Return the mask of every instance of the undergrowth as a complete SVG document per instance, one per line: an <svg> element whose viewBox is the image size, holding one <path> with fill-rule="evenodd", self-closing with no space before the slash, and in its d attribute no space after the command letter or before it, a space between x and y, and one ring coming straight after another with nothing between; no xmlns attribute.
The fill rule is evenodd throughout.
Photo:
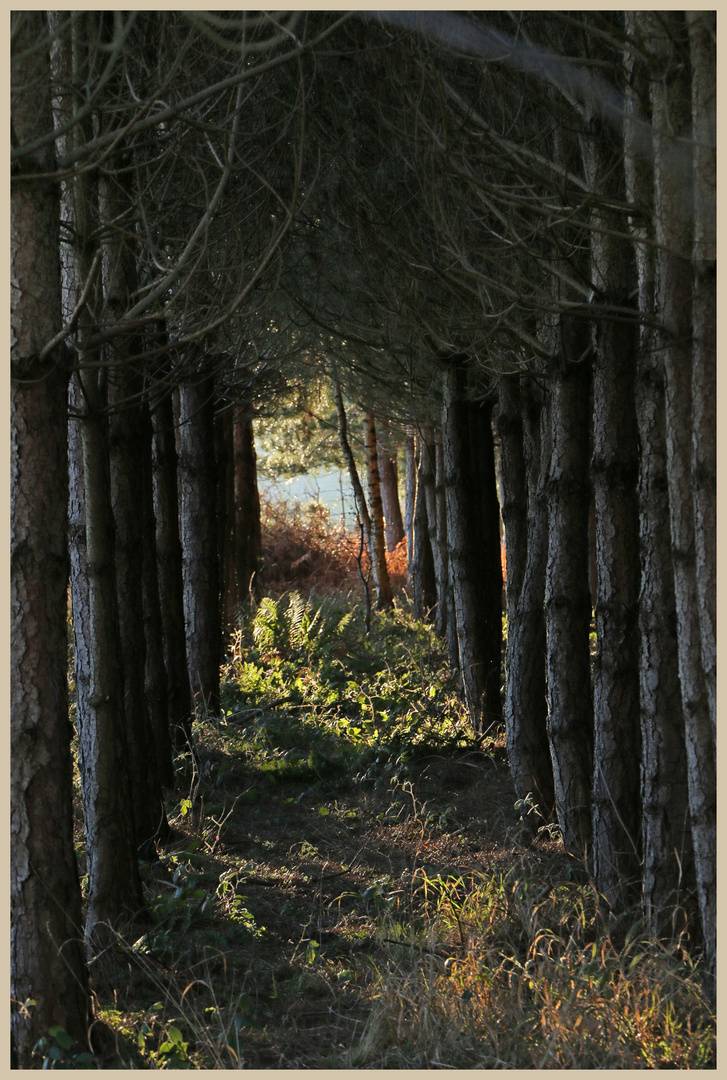
<svg viewBox="0 0 727 1080"><path fill-rule="evenodd" d="M221 711L194 719L195 752L179 755L176 788L168 807L174 840L142 869L147 913L135 925L120 929L113 971L91 968L99 1018L112 1042L103 1060L74 1053L62 1031L51 1032L38 1052L51 1067L218 1068L707 1068L715 1065L715 1025L696 959L686 941L648 940L637 916L615 928L582 868L545 832L534 843L523 839L501 730L474 741L444 650L429 626L415 619L401 592L391 612L377 614L367 635L359 595L331 591L327 575L314 579L317 591L277 590L241 612L223 669ZM81 821L76 837L83 874ZM300 535L288 554L299 559Z"/></svg>

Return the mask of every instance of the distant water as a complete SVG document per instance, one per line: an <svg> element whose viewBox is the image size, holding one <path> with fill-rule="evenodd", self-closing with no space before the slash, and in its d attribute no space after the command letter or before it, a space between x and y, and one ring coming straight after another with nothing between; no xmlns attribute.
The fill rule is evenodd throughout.
<svg viewBox="0 0 727 1080"><path fill-rule="evenodd" d="M258 481L261 496L272 501L281 500L293 505L297 502L302 508L311 502L325 506L329 513L331 524L338 524L343 517L346 529L352 529L356 521L356 511L353 493L347 471L335 469L304 474L287 479L269 480L261 469Z"/></svg>

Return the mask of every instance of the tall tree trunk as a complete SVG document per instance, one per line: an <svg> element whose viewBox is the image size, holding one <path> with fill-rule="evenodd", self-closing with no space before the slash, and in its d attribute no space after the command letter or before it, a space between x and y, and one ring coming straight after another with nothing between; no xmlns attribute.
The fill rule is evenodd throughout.
<svg viewBox="0 0 727 1080"><path fill-rule="evenodd" d="M589 635L591 609L588 585L588 513L590 497L588 468L589 394L590 370L590 339L588 323L562 316L561 321L562 370L553 376L551 394L551 447L548 483L548 554L545 598L548 702L548 732L554 776L557 812L566 850L580 858L591 848L591 792L593 741L593 719L590 684Z"/></svg>
<svg viewBox="0 0 727 1080"><path fill-rule="evenodd" d="M378 458L385 528L386 549L390 552L394 550L405 534L399 498L397 462L390 445L390 430L387 424L383 424L379 432L378 445L379 449Z"/></svg>
<svg viewBox="0 0 727 1080"><path fill-rule="evenodd" d="M600 317L594 326L593 403L593 452L591 470L595 510L597 585L595 610L596 652L593 668L594 720L593 831L593 868L597 886L613 907L631 906L640 896L640 778L641 742L639 700L638 618L639 570L637 485L638 453L634 389L638 333L637 310L632 301L636 280L632 246L618 237L620 217L599 203L591 214L591 279L595 286L597 302L623 309L633 308L633 319ZM593 119L582 141L585 173L591 189L616 199L623 198L622 148L617 148L599 120Z"/></svg>
<svg viewBox="0 0 727 1080"><path fill-rule="evenodd" d="M82 943L81 899L73 847L71 733L68 721L66 616L68 568L66 540L67 464L66 400L68 380L65 354L57 349L41 360L40 353L61 328L58 189L46 180L34 181L33 174L54 172L52 145L19 160L11 191L11 623L11 1034L19 1065L30 1066L33 1045L55 1024L61 1024L73 1038L85 1043L91 1009ZM43 12L13 14L12 99L12 132L18 147L52 129L49 56L40 44L49 29Z"/></svg>
<svg viewBox="0 0 727 1080"><path fill-rule="evenodd" d="M433 469L432 457L426 442L426 435L422 436L420 444L419 465L417 475L416 495L414 517L412 564L413 607L416 617L432 621L437 605L437 595L435 566L427 501L427 487L433 489ZM426 430L431 438L431 429Z"/></svg>
<svg viewBox="0 0 727 1080"><path fill-rule="evenodd" d="M129 758L124 715L124 688L116 588L114 523L111 502L107 408L107 377L97 347L88 344L97 327L89 305L80 312L78 327L80 363L81 440L83 460L89 612L81 621L87 627L90 679L86 714L79 713L79 759L83 792L89 886L85 933L90 949L106 946L113 939L110 929L143 906L138 864L135 813L129 781ZM75 279L78 284L89 281L93 272L94 237L98 235L98 194L95 175L85 172L75 178L73 186L73 215L75 230ZM81 85L90 77L88 27L92 14L73 25L73 78ZM92 138L91 116L87 115L79 126L77 138ZM103 303L99 288L95 284L90 297L97 312Z"/></svg>
<svg viewBox="0 0 727 1080"><path fill-rule="evenodd" d="M214 379L202 373L185 381L180 388L180 449L178 467L181 484L181 500L180 513L183 573L183 590L188 669L192 694L199 707L214 713L219 708L220 636L216 511L216 478L213 425L214 419Z"/></svg>
<svg viewBox="0 0 727 1080"><path fill-rule="evenodd" d="M374 416L369 412L364 413L365 448L371 522L371 540L370 551L376 596L376 608L381 611L391 606L393 602L393 597L386 560L386 551L384 533L384 522L378 466L378 451Z"/></svg>
<svg viewBox="0 0 727 1080"><path fill-rule="evenodd" d="M475 733L482 733L501 719L500 674L501 618L493 595L499 591L497 605L501 604L502 584L499 543L499 513L493 518L492 496L487 487L495 488L492 434L489 424L491 405L483 418L479 407L466 402L466 367L454 359L443 370L443 432L449 556L458 633L459 665L470 719ZM492 557L492 534L496 534L496 564ZM495 490L494 507L498 504Z"/></svg>
<svg viewBox="0 0 727 1080"><path fill-rule="evenodd" d="M174 785L171 733L168 714L168 689L164 659L162 618L160 602L156 544L156 530L153 500L152 445L153 433L148 401L146 396L142 402L141 435L142 470L141 479L142 586L142 593L145 645L145 695L147 702L156 764L161 785L171 789Z"/></svg>
<svg viewBox="0 0 727 1080"><path fill-rule="evenodd" d="M716 318L716 12L686 12L692 72L692 118L694 203L692 320L693 328L692 406L693 410L692 470L695 512L695 551L702 659L712 725L716 735Z"/></svg>
<svg viewBox="0 0 727 1080"><path fill-rule="evenodd" d="M246 602L252 591L261 549L260 505L257 481L257 464L252 419L249 405L236 405L233 415L234 484L235 521L234 526L234 554L237 589L237 603L241 605Z"/></svg>
<svg viewBox="0 0 727 1080"><path fill-rule="evenodd" d="M437 633L443 636L446 632L448 594L448 563L446 547L446 505L438 505L437 494L437 445L440 445L440 471L443 463L441 459L441 437L439 431L431 427L425 427L422 449L422 463L426 464L419 475L426 505L427 526L432 555L434 576L434 620Z"/></svg>
<svg viewBox="0 0 727 1080"><path fill-rule="evenodd" d="M680 701L674 586L670 541L663 361L656 347L651 323L654 315L654 257L651 234L643 217L632 219L631 228L635 241L639 304L643 322L637 361L635 395L640 448L639 485L639 537L641 568L641 586L639 595L642 842L642 903L650 934L678 934L684 926L684 910L696 915L692 894L696 887L688 804L686 752L682 710L673 706ZM653 170L642 145L638 144L633 122L640 112L649 117L648 86L643 62L627 51L625 64L629 79L626 96L625 145L624 159L628 200L635 206L650 207L653 201ZM626 13L626 30L635 38L635 15Z"/></svg>
<svg viewBox="0 0 727 1080"><path fill-rule="evenodd" d="M416 438L413 428L408 428L405 437L405 461L406 465L405 480L405 511L404 524L407 541L407 581L411 586L412 580L414 529L414 522L417 476L417 455Z"/></svg>
<svg viewBox="0 0 727 1080"><path fill-rule="evenodd" d="M235 518L234 495L233 428L232 407L227 406L214 415L214 438L217 484L216 502L217 512L217 557L218 563L220 626L220 655L224 657L235 622L235 609L237 601L234 567L234 538Z"/></svg>
<svg viewBox="0 0 727 1080"><path fill-rule="evenodd" d="M501 460L503 487L501 502L501 510L505 534L505 544L507 553L506 590L508 628L521 591L527 555L527 527L528 489L523 446L523 422L519 375L507 375L500 380L499 391L498 431L501 445Z"/></svg>
<svg viewBox="0 0 727 1080"><path fill-rule="evenodd" d="M438 634L446 637L447 642L449 663L453 670L459 666L456 619L448 550L448 534L443 440L441 430L437 429L435 444L435 496L436 530L442 560L442 580L438 588L438 599L436 629Z"/></svg>
<svg viewBox="0 0 727 1080"><path fill-rule="evenodd" d="M153 734L145 692L146 651L143 598L143 448L142 405L143 384L139 369L141 339L137 334L120 333L108 348L106 358L111 364L108 377L110 491L115 535L115 568L123 679L123 697L130 782L138 851L146 858L153 852L156 838L164 840L169 836ZM107 327L118 326L136 289L135 255L124 236L115 232L129 216L131 202L114 177L107 177L103 186L102 216L109 235L104 247L104 316ZM119 169L126 161L120 154L113 159Z"/></svg>
<svg viewBox="0 0 727 1080"><path fill-rule="evenodd" d="M193 710L190 678L187 671L186 644L183 599L182 551L179 530L177 467L177 454L175 446L175 424L171 395L165 392L152 410L153 439L152 454L154 506L156 525L156 544L160 602L162 621L162 642L168 689L168 717L173 746L178 751L192 745L190 716Z"/></svg>
<svg viewBox="0 0 727 1080"><path fill-rule="evenodd" d="M508 636L507 640L505 712L508 752L516 794L523 804L521 815L528 830L534 835L539 826L552 820L555 800L552 767L547 730L546 645L544 606L545 577L548 549L548 512L546 492L551 447L549 397L526 375L517 387L509 386L500 397L500 420L504 487L506 493L503 515L506 524ZM527 540L524 566L521 549L524 536Z"/></svg>
<svg viewBox="0 0 727 1080"><path fill-rule="evenodd" d="M370 555L372 542L372 528L371 519L348 436L348 427L347 420L340 383L331 375L337 412L339 441L348 469L359 517Z"/></svg>
<svg viewBox="0 0 727 1080"><path fill-rule="evenodd" d="M712 724L702 655L695 547L694 480L692 473L692 441L695 434L692 413L692 265L692 225L689 200L684 198L684 180L678 165L682 141L691 135L690 80L676 47L687 45L686 23L681 13L665 13L659 16L644 16L659 65L651 89L654 147L656 270L656 302L661 321L658 342L663 352L666 380L666 430L671 536L678 635L679 674L685 719L691 821L702 925L708 959L714 964L716 953L716 794L715 731Z"/></svg>

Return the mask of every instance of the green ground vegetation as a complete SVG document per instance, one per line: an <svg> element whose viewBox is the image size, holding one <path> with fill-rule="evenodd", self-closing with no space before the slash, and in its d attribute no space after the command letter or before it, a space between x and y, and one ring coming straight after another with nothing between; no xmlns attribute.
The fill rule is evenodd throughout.
<svg viewBox="0 0 727 1080"><path fill-rule="evenodd" d="M57 1028L39 1048L47 1064L59 1067L196 1068L706 1068L715 1066L715 1020L700 977L699 957L685 940L648 940L638 917L611 919L582 866L566 855L552 830L528 842L521 832L501 729L473 740L445 653L430 627L414 619L405 594L365 632L360 596L294 591L267 597L240 615L224 670L220 714L197 716L194 725L195 752L180 755L168 810L175 838L143 871L147 916L119 930L116 956L91 970L99 1017L109 1050L105 1060L77 1056ZM84 863L80 797L76 838L82 874Z"/></svg>

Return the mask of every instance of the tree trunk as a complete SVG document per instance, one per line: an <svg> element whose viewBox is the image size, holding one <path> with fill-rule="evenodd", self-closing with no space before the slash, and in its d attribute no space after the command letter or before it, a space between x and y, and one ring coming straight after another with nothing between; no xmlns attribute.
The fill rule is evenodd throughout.
<svg viewBox="0 0 727 1080"><path fill-rule="evenodd" d="M590 350L588 323L561 316L562 370L553 376L551 394L551 448L548 484L548 554L545 599L548 703L548 735L552 759L558 818L566 850L580 858L590 851L593 726L589 662L590 597L588 587L588 514L590 495L588 476L589 396L590 362L584 358Z"/></svg>
<svg viewBox="0 0 727 1080"><path fill-rule="evenodd" d="M179 529L177 470L177 453L175 447L175 427L171 395L165 392L152 411L153 440L152 453L154 508L156 524L156 545L160 603L162 622L162 643L168 690L168 717L173 746L177 752L191 745L191 728L190 717L193 710L187 666L183 599L182 552Z"/></svg>
<svg viewBox="0 0 727 1080"><path fill-rule="evenodd" d="M371 538L370 551L376 596L376 610L385 610L393 604L393 597L386 560L386 549L385 545L383 507L381 496L375 423L373 414L366 412L364 418L365 448L371 522Z"/></svg>
<svg viewBox="0 0 727 1080"><path fill-rule="evenodd" d="M54 171L52 146L19 161L23 182L13 181L11 196L11 668L11 1034L19 1065L30 1066L33 1045L57 1023L84 1045L91 1011L82 943L81 898L73 846L71 732L68 720L66 615L68 569L66 539L67 482L66 357L56 350L41 361L39 353L61 328L61 292L59 246L60 217L57 187L32 180L32 174ZM12 129L16 146L52 129L49 56L39 44L49 29L43 12L13 14Z"/></svg>
<svg viewBox="0 0 727 1080"><path fill-rule="evenodd" d="M528 491L523 444L523 423L519 376L509 375L501 379L499 389L498 431L500 439L503 488L501 500L501 509L505 535L505 543L507 554L506 589L508 629L511 625L516 603L521 591L527 555L527 527Z"/></svg>
<svg viewBox="0 0 727 1080"><path fill-rule="evenodd" d="M694 204L692 321L693 325L692 366L692 401L693 415L692 470L695 512L695 551L702 659L712 726L716 734L716 334L716 12L686 12L692 72L692 117Z"/></svg>
<svg viewBox="0 0 727 1080"><path fill-rule="evenodd" d="M692 228L689 199L685 200L683 178L675 165L683 139L691 135L689 74L677 60L674 43L686 45L686 25L682 14L670 13L647 19L660 67L651 87L654 147L656 270L656 303L662 324L657 337L664 359L666 382L666 431L671 535L678 636L679 673L685 722L691 821L702 925L709 962L715 962L716 938L716 798L715 731L712 724L702 656L695 548L694 479L692 472L692 439L702 434L694 429L692 411L692 266Z"/></svg>
<svg viewBox="0 0 727 1080"><path fill-rule="evenodd" d="M90 676L86 714L79 713L79 760L82 782L89 885L85 935L91 950L107 946L113 939L112 928L138 910L143 903L138 866L135 812L129 781L129 758L124 715L124 688L116 588L114 527L111 502L107 407L107 377L97 348L88 344L97 327L91 310L100 311L103 296L95 284L91 294L91 304L81 311L78 323L80 370L81 432L84 484L89 613L80 621L88 630L88 651ZM75 178L72 191L75 234L75 279L77 283L89 281L98 228L98 194L95 175L86 171ZM73 28L73 78L83 85L89 77L87 20L79 20ZM77 138L92 138L92 122L89 114L79 126Z"/></svg>
<svg viewBox="0 0 727 1080"><path fill-rule="evenodd" d="M620 217L599 204L591 213L591 275L598 301L621 309L634 307L633 320L600 317L594 326L593 403L593 451L591 467L595 512L597 587L595 610L596 652L593 668L594 720L593 831L593 868L597 886L613 907L631 907L640 895L640 780L641 740L639 702L638 617L639 571L637 480L638 454L634 391L637 339L637 311L631 298L637 284L631 243L617 237ZM593 120L582 140L585 172L591 189L616 199L623 198L622 149L617 149L599 121Z"/></svg>
<svg viewBox="0 0 727 1080"><path fill-rule="evenodd" d="M252 419L248 405L237 405L233 415L234 479L235 522L234 527L234 554L237 588L237 604L244 605L252 592L261 549L260 506L258 490L256 455Z"/></svg>
<svg viewBox="0 0 727 1080"><path fill-rule="evenodd" d="M142 580L142 593L145 645L145 695L148 705L151 730L159 779L163 787L170 788L174 786L171 733L168 714L169 690L167 684L163 645L163 630L159 590L153 497L152 458L152 444L153 432L147 397L142 401L141 434L142 467L141 484Z"/></svg>
<svg viewBox="0 0 727 1080"><path fill-rule="evenodd" d="M407 541L407 581L411 586L412 580L413 558L414 524L415 505L416 497L417 469L416 437L413 429L408 428L405 438L405 460L406 464L405 483L405 517L404 524Z"/></svg>
<svg viewBox="0 0 727 1080"><path fill-rule="evenodd" d="M435 496L436 530L442 561L442 580L438 596L436 631L442 636L446 636L449 662L454 671L459 665L456 620L448 551L448 535L446 497L446 488L444 476L444 451L441 430L438 429L435 444Z"/></svg>
<svg viewBox="0 0 727 1080"><path fill-rule="evenodd" d="M489 427L490 407L482 418L480 408L466 402L466 367L455 359L446 366L443 381L443 433L449 557L458 633L459 665L468 710L474 731L479 734L501 719L500 676L501 617L496 608L501 602L502 583L499 544L499 514L492 518L492 498L488 488L495 488L494 462L491 431ZM496 535L496 563L492 562L492 533ZM494 507L498 503L495 490Z"/></svg>
<svg viewBox="0 0 727 1080"><path fill-rule="evenodd" d="M546 645L544 607L545 576L548 548L548 512L546 492L551 450L549 397L528 377L522 377L520 385L507 387L500 398L500 420L505 503L502 514L506 523L508 635L507 639L505 712L508 752L516 794L522 802L521 817L533 836L539 826L552 820L555 800L552 767L547 730ZM527 540L524 566L521 549L524 536ZM512 414L517 407L517 419Z"/></svg>
<svg viewBox="0 0 727 1080"><path fill-rule="evenodd" d="M116 340L112 355L117 365L108 372L110 494L115 534L115 567L129 779L136 831L136 846L142 857L147 859L153 852L156 839L166 840L170 830L166 819L154 738L145 693L146 649L143 598L143 435L140 397L142 390L141 379L131 366L141 343L135 337ZM108 261L106 317L109 325L117 321L127 306L128 266L129 253L113 251ZM114 219L119 208L113 200L107 208Z"/></svg>
<svg viewBox="0 0 727 1080"><path fill-rule="evenodd" d="M348 467L349 475L360 520L370 555L372 543L371 529L372 530L371 520L364 493L360 480L355 460L348 437L348 426L340 383L332 376L335 403L337 411L339 442Z"/></svg>
<svg viewBox="0 0 727 1080"><path fill-rule="evenodd" d="M389 446L390 433L388 426L384 424L384 438L380 432L378 457L385 528L386 551L390 552L394 550L405 534L399 498L397 461Z"/></svg>
<svg viewBox="0 0 727 1080"><path fill-rule="evenodd" d="M214 418L214 381L212 377L202 374L182 384L180 391L180 448L178 468L181 485L180 513L183 575L183 590L187 660L191 691L198 707L214 714L219 707L220 633L216 512L216 479L213 424Z"/></svg>
<svg viewBox="0 0 727 1080"><path fill-rule="evenodd" d="M434 481L431 455L424 436L421 440L414 517L412 565L412 581L414 614L419 618L432 622L437 605L437 595L435 565L427 503L427 486L432 490ZM431 438L431 429L426 430Z"/></svg>
<svg viewBox="0 0 727 1080"><path fill-rule="evenodd" d="M214 438L217 485L216 499L217 515L217 547L220 623L220 655L224 656L228 648L231 633L234 629L237 600L234 567L234 530L235 526L232 410L228 405L214 415Z"/></svg>
<svg viewBox="0 0 727 1080"><path fill-rule="evenodd" d="M441 435L431 427L426 427L424 431L421 462L423 466L420 472L420 479L426 505L427 527L433 563L434 581L435 586L433 612L435 625L438 634L442 636L446 633L448 593L448 563L446 547L446 506L437 505L437 445L439 445L441 458ZM440 481L442 463L440 459Z"/></svg>
<svg viewBox="0 0 727 1080"><path fill-rule="evenodd" d="M636 242L639 306L643 320L637 363L635 395L640 448L639 491L639 537L641 568L641 586L639 595L642 843L642 903L650 934L675 936L683 929L685 908L690 920L695 906L691 895L696 886L689 819L686 756L682 710L673 706L680 698L673 575L670 542L663 360L655 347L654 330L648 325L654 314L654 255L649 231L641 218L633 220L631 227ZM649 115L647 82L643 63L627 52L625 63L629 78L626 98L625 145L624 158L628 199L632 204L648 207L653 203L653 171L642 146L637 143L632 119L636 111ZM627 32L634 36L635 15L627 13Z"/></svg>

